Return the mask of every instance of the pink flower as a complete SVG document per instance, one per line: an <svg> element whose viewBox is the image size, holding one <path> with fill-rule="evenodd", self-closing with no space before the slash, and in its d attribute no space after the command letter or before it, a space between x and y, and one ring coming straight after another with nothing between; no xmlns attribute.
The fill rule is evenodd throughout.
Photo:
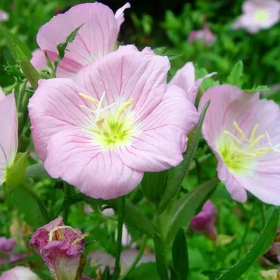
<svg viewBox="0 0 280 280"><path fill-rule="evenodd" d="M25 257L23 254L15 252L14 251L16 243L16 241L14 238L10 238L8 239L4 237L0 237L0 264L3 264L14 263L22 260L26 258Z"/></svg>
<svg viewBox="0 0 280 280"><path fill-rule="evenodd" d="M46 225L36 230L36 231L32 236L30 241L30 245L34 246L38 251L46 264L48 266L52 276L55 279L62 279L75 280L77 275L78 270L80 265L80 262L84 248L84 239L86 235L82 233L79 229L75 229L64 225L61 217L58 218Z"/></svg>
<svg viewBox="0 0 280 280"><path fill-rule="evenodd" d="M211 102L206 114L203 127L203 135L219 160L218 171L218 176L225 184L233 199L241 202L245 202L247 198L246 189L265 203L280 205L280 155L279 157L280 129L279 125L280 119L280 113L279 106L272 101L264 100L259 100L259 94L246 93L234 86L228 85L221 85L210 88L206 91L201 100L199 106L200 113L205 103L210 99Z"/></svg>
<svg viewBox="0 0 280 280"><path fill-rule="evenodd" d="M7 170L11 167L14 162L17 151L18 145L18 127L17 112L13 93L7 96L5 96L0 87L0 131L3 133L0 133L0 186L6 180Z"/></svg>
<svg viewBox="0 0 280 280"><path fill-rule="evenodd" d="M194 103L196 98L199 86L200 86L204 79L213 75L217 73L212 73L205 76L205 77L201 78L196 81L195 78L195 70L194 66L192 62L188 62L180 69L179 69L169 83L171 85L175 85L181 87L188 95L191 102Z"/></svg>
<svg viewBox="0 0 280 280"><path fill-rule="evenodd" d="M37 70L41 70L42 66L46 66L46 62L44 52L46 52L52 61L56 60L58 56L57 45L64 42L69 34L77 28L82 25L73 42L68 44L64 59L59 63L57 71L57 77L74 77L81 68L93 61L113 51L116 43L120 26L124 20L123 11L131 5L128 3L118 10L115 15L109 7L97 2L95 3L87 3L76 5L66 12L56 16L40 28L37 37L37 43L42 51L36 51L33 55L31 62Z"/></svg>
<svg viewBox="0 0 280 280"><path fill-rule="evenodd" d="M247 31L251 33L255 33L262 29L267 29L271 27L277 23L280 19L280 5L279 1L273 0L252 0L244 2L242 7L243 13L237 20L233 26L233 29L239 29L243 28L247 30Z"/></svg>
<svg viewBox="0 0 280 280"><path fill-rule="evenodd" d="M5 11L1 10L0 11L0 22L3 22L8 20L9 18L9 16Z"/></svg>
<svg viewBox="0 0 280 280"><path fill-rule="evenodd" d="M201 233L205 233L208 238L215 240L217 236L217 232L215 226L216 219L217 217L217 211L215 206L209 199L204 205L201 211L196 215L192 218L191 222L190 227L194 232Z"/></svg>
<svg viewBox="0 0 280 280"><path fill-rule="evenodd" d="M0 280L40 280L40 278L28 268L20 266L17 266L5 272L0 276Z"/></svg>
<svg viewBox="0 0 280 280"><path fill-rule="evenodd" d="M207 24L204 24L203 29L201 30L194 30L189 34L188 41L191 42L195 41L196 40L201 40L203 41L205 45L212 45L217 38L218 37L214 34L213 34L211 30Z"/></svg>
<svg viewBox="0 0 280 280"><path fill-rule="evenodd" d="M166 84L166 79L170 64L167 58L144 52L140 52L133 46L125 46L87 66L78 73L76 81L69 79L53 79L41 81L38 88L29 103L29 110L35 147L40 157L45 163L45 168L53 178L60 178L75 186L87 195L96 198L111 199L126 194L135 188L141 182L144 172L155 172L167 169L177 165L183 160L182 154L186 148L187 135L194 127L199 119L195 108L183 90L176 86Z"/></svg>

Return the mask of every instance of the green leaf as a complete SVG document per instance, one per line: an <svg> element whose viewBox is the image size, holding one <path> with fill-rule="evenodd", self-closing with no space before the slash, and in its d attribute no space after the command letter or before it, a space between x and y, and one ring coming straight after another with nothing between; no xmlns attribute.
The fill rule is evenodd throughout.
<svg viewBox="0 0 280 280"><path fill-rule="evenodd" d="M187 228L191 220L196 211L202 204L208 196L216 187L219 181L217 178L215 178L199 186L183 196L175 202L171 217L169 224L169 231L167 235L167 244L170 244L172 242L178 231L180 227Z"/></svg>
<svg viewBox="0 0 280 280"><path fill-rule="evenodd" d="M65 55L65 51L69 42L70 44L75 38L78 32L82 26L84 24L82 24L73 31L67 37L65 41L66 42L60 43L61 44L57 45L57 49L59 54L57 60L54 62L55 70L56 71L58 64L64 57Z"/></svg>
<svg viewBox="0 0 280 280"><path fill-rule="evenodd" d="M205 105L201 113L199 121L197 126L193 133L192 139L189 139L188 147L187 151L184 155L184 159L177 167L173 168L168 171L168 177L166 185L165 191L160 202L158 210L158 214L162 213L168 205L174 198L177 192L180 187L183 180L191 165L193 159L196 153L201 134L201 129L206 112L211 101L208 101Z"/></svg>
<svg viewBox="0 0 280 280"><path fill-rule="evenodd" d="M8 46L11 52L15 59L18 57L14 48L14 41L22 51L26 57L30 60L32 56L31 52L29 48L25 43L20 40L16 34L14 34L7 30L0 28L0 32L6 40Z"/></svg>
<svg viewBox="0 0 280 280"><path fill-rule="evenodd" d="M46 178L51 178L51 177L47 172L44 167L44 164L42 163L36 163L38 164L31 165L26 168L25 177Z"/></svg>
<svg viewBox="0 0 280 280"><path fill-rule="evenodd" d="M36 89L38 85L38 82L41 78L40 74L37 71L26 56L19 46L14 42L13 41L15 51L20 64L21 69L30 83L33 88Z"/></svg>
<svg viewBox="0 0 280 280"><path fill-rule="evenodd" d="M156 263L148 262L150 263L144 263L134 269L128 276L123 279L128 280L137 280L141 279L150 280L158 280L160 279L158 275L157 270Z"/></svg>
<svg viewBox="0 0 280 280"><path fill-rule="evenodd" d="M188 275L189 266L188 259L187 245L186 238L184 231L182 228L180 228L174 240L172 247L172 254L173 266L175 270L179 275L180 276L179 280L186 280Z"/></svg>
<svg viewBox="0 0 280 280"><path fill-rule="evenodd" d="M27 162L27 157L28 157L27 153L18 153L13 164L7 171L6 182L8 186L13 187L17 187L21 185L24 181L25 177L25 173Z"/></svg>
<svg viewBox="0 0 280 280"><path fill-rule="evenodd" d="M251 93L251 92L253 93L261 91L270 91L270 88L269 87L262 85L260 85L255 87L252 89L248 89L250 90L245 89L244 91Z"/></svg>
<svg viewBox="0 0 280 280"><path fill-rule="evenodd" d="M110 280L111 278L110 271L110 267L108 266L106 266L102 275L102 280Z"/></svg>
<svg viewBox="0 0 280 280"><path fill-rule="evenodd" d="M258 257L263 255L270 247L274 241L276 235L279 216L279 213L277 209L275 209L268 220L263 229L260 233L257 239L249 251L245 255L245 256L229 269L226 272L215 278L215 280L233 280L240 279L239 277L249 268Z"/></svg>
<svg viewBox="0 0 280 280"><path fill-rule="evenodd" d="M168 172L167 171L163 171L163 172L150 173L146 172L142 181L141 184L144 194L148 200L156 204L158 204L164 192L166 183L167 176Z"/></svg>
<svg viewBox="0 0 280 280"><path fill-rule="evenodd" d="M243 83L243 63L242 61L238 61L234 66L230 74L227 79L227 83L233 85L237 86L241 88Z"/></svg>
<svg viewBox="0 0 280 280"><path fill-rule="evenodd" d="M161 280L167 280L169 279L168 274L168 267L166 259L166 254L164 245L159 235L155 234L154 234L153 239L154 239L155 251L157 268L158 274Z"/></svg>
<svg viewBox="0 0 280 280"><path fill-rule="evenodd" d="M124 219L127 224L133 227L139 231L145 234L147 234L151 236L156 232L155 228L152 222L137 209L130 201L126 200L125 211L125 215Z"/></svg>
<svg viewBox="0 0 280 280"><path fill-rule="evenodd" d="M180 54L167 50L167 48L165 47L159 47L152 50L156 53L155 54L162 56L167 56L170 61L171 61L177 58L182 56L182 54Z"/></svg>

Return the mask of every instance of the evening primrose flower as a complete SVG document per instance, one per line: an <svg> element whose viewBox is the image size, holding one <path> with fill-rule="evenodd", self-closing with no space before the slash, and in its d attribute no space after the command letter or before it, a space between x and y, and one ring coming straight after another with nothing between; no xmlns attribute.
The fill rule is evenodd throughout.
<svg viewBox="0 0 280 280"><path fill-rule="evenodd" d="M82 259L82 255L84 248L84 239L87 235L82 233L79 229L75 229L69 226L65 226L61 217L58 218L46 225L36 230L36 232L31 236L30 245L35 247L38 251L51 272L53 279L60 280L60 279L75 280L80 269L80 264L84 265Z"/></svg>
<svg viewBox="0 0 280 280"><path fill-rule="evenodd" d="M210 77L215 74L217 74L215 72L207 75L202 78L195 80L195 68L192 62L187 62L183 67L179 69L169 83L169 84L178 86L182 88L188 95L191 102L194 103L196 98L199 87L205 78Z"/></svg>
<svg viewBox="0 0 280 280"><path fill-rule="evenodd" d="M267 29L271 27L277 23L280 19L280 2L276 0L251 0L244 2L242 7L243 13L237 20L233 26L233 29L239 29L243 28L247 30L247 31L251 33L255 33L262 29Z"/></svg>
<svg viewBox="0 0 280 280"><path fill-rule="evenodd" d="M196 109L182 89L176 86L166 84L167 73L170 68L170 64L167 57L158 56L146 50L140 52L133 46L124 46L89 65L79 72L75 82L71 79L52 79L40 81L39 86L29 103L29 110L35 147L40 157L45 163L45 168L53 178L60 178L75 186L87 195L96 198L111 199L126 194L135 188L141 182L144 172L155 172L168 169L179 164L183 158L182 154L186 148L187 135L194 127L199 119Z"/></svg>
<svg viewBox="0 0 280 280"><path fill-rule="evenodd" d="M245 202L247 198L246 189L265 203L280 205L280 153L280 113L279 106L272 101L264 100L260 100L258 92L254 94L243 92L237 87L229 85L220 85L208 89L202 97L199 106L199 112L201 112L205 103L210 99L211 102L206 114L203 126L203 135L206 140L216 155L219 162L218 167L218 176L225 184L233 199L241 202Z"/></svg>
<svg viewBox="0 0 280 280"><path fill-rule="evenodd" d="M16 156L18 145L18 133L17 135L18 127L17 113L16 106L14 96L12 93L7 96L6 97L0 87L0 132L1 130L0 137L0 187L6 179L7 171L13 164Z"/></svg>
<svg viewBox="0 0 280 280"><path fill-rule="evenodd" d="M81 68L93 61L113 51L116 43L119 30L121 25L124 20L124 16L123 11L131 5L128 3L118 10L115 15L109 7L100 3L97 2L93 3L87 3L76 5L63 14L59 14L41 27L37 35L37 42L41 50L34 52L31 62L37 70L41 70L42 66L46 66L46 61L44 51L48 55L51 61L55 61L58 56L57 45L64 42L69 35L77 28L81 26L73 42L69 43L63 59L59 62L56 74L57 77L74 77Z"/></svg>
<svg viewBox="0 0 280 280"><path fill-rule="evenodd" d="M0 276L0 280L40 280L40 278L28 268L26 267L21 266L17 266L5 272Z"/></svg>
<svg viewBox="0 0 280 280"><path fill-rule="evenodd" d="M215 206L209 199L204 205L202 209L198 214L193 217L190 224L190 228L195 232L199 233L203 233L209 238L215 240L217 236L217 232L215 227L215 223L217 218L217 211Z"/></svg>
<svg viewBox="0 0 280 280"><path fill-rule="evenodd" d="M0 11L0 22L3 22L8 20L9 18L9 16L5 11L1 10Z"/></svg>
<svg viewBox="0 0 280 280"><path fill-rule="evenodd" d="M10 238L0 237L0 264L4 264L13 263L20 261L26 258L27 257L18 252L15 252L16 241L14 238Z"/></svg>

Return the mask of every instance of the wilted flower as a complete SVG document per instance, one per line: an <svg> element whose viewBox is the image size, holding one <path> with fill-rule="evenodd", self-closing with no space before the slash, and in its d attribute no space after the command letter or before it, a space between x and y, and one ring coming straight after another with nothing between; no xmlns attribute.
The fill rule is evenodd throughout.
<svg viewBox="0 0 280 280"><path fill-rule="evenodd" d="M280 129L279 125L280 119L280 113L279 106L272 101L264 100L259 100L259 93L254 94L243 92L237 87L229 85L220 85L208 89L202 97L199 106L200 113L205 103L210 99L211 102L206 114L203 126L203 134L208 143L215 153L219 161L218 170L218 176L225 184L233 199L241 202L245 202L247 198L246 189L265 203L280 205L280 159L279 155L280 149Z"/></svg>
<svg viewBox="0 0 280 280"><path fill-rule="evenodd" d="M195 78L195 70L194 66L192 62L188 62L180 69L179 69L169 83L171 85L175 85L181 87L188 95L191 102L194 103L196 98L199 86L200 86L204 79L213 75L217 73L212 73L207 75L202 78L201 78L196 81Z"/></svg>
<svg viewBox="0 0 280 280"><path fill-rule="evenodd" d="M279 273L277 269L270 269L272 270L260 271L261 277L262 275L263 279L268 280L279 280L280 278L280 271Z"/></svg>
<svg viewBox="0 0 280 280"><path fill-rule="evenodd" d="M25 256L22 254L18 252L15 252L15 249L16 241L14 238L10 238L8 239L4 237L0 237L0 264L5 264L18 262L19 261L25 259Z"/></svg>
<svg viewBox="0 0 280 280"><path fill-rule="evenodd" d="M0 276L0 280L40 280L40 278L28 268L20 266L17 266L5 272Z"/></svg>
<svg viewBox="0 0 280 280"><path fill-rule="evenodd" d="M274 264L279 264L280 262L280 228L277 229L277 234L274 242L270 248L264 255L265 260L269 262L276 263Z"/></svg>
<svg viewBox="0 0 280 280"><path fill-rule="evenodd" d="M215 206L209 199L204 205L202 209L198 214L193 217L190 224L190 228L195 232L199 233L203 233L209 238L215 240L217 236L217 232L215 226L215 224L217 216L217 211Z"/></svg>
<svg viewBox="0 0 280 280"><path fill-rule="evenodd" d="M255 33L262 29L267 29L271 27L277 23L280 19L280 5L279 1L275 0L252 0L244 2L242 7L243 13L237 20L233 26L233 29L240 29L244 28L251 33Z"/></svg>
<svg viewBox="0 0 280 280"><path fill-rule="evenodd" d="M95 266L100 265L101 267L100 266L101 271L103 271L107 265L109 267L112 272L114 269L115 262L115 258L111 255L103 251L95 251L92 253L90 253L88 257L90 262L90 266ZM130 249L122 251L121 256L120 264L121 268L121 274L124 274L133 262L138 254L138 250L136 249ZM138 266L143 263L151 262L155 262L155 255L151 253L144 253L138 263Z"/></svg>
<svg viewBox="0 0 280 280"><path fill-rule="evenodd" d="M34 246L38 251L46 264L50 270L52 277L57 280L65 279L70 280L75 280L77 276L83 269L85 260L82 255L84 248L84 239L86 235L82 233L79 229L75 229L69 226L64 225L61 217L58 218L46 225L36 230L36 232L31 236L30 245Z"/></svg>
<svg viewBox="0 0 280 280"><path fill-rule="evenodd" d="M212 45L217 38L218 37L214 34L213 34L211 30L207 24L204 24L203 29L201 30L194 30L189 34L188 41L191 42L192 42L196 40L201 40L206 45Z"/></svg>
<svg viewBox="0 0 280 280"><path fill-rule="evenodd" d="M37 37L37 42L41 51L36 50L33 54L31 61L35 68L39 70L46 65L46 61L44 51L52 61L56 61L58 54L57 45L64 42L69 35L77 28L81 26L73 42L68 44L63 60L59 62L56 75L58 77L73 77L83 67L93 61L113 51L116 43L120 26L124 20L123 11L131 5L128 3L118 10L115 15L109 7L97 2L95 3L87 3L76 5L63 14L60 14L56 16L40 28Z"/></svg>
<svg viewBox="0 0 280 280"><path fill-rule="evenodd" d="M45 168L53 178L60 178L77 187L82 192L94 198L111 199L126 194L135 188L141 182L144 172L156 172L170 168L179 164L183 158L182 154L186 148L187 135L194 127L198 120L198 115L194 106L189 100L185 92L179 87L166 84L166 79L170 64L167 57L157 56L148 51L140 52L133 46L124 46L89 65L79 72L75 81L68 79L52 79L39 81L39 86L29 103L29 110L35 147L40 157L45 163Z"/></svg>
<svg viewBox="0 0 280 280"><path fill-rule="evenodd" d="M7 170L11 167L14 162L16 156L18 145L18 126L17 113L14 96L12 93L7 96L5 96L0 87L0 129L1 133L0 134L0 186L6 180Z"/></svg>
<svg viewBox="0 0 280 280"><path fill-rule="evenodd" d="M9 16L5 11L1 10L0 11L0 22L3 22L8 20L9 18Z"/></svg>

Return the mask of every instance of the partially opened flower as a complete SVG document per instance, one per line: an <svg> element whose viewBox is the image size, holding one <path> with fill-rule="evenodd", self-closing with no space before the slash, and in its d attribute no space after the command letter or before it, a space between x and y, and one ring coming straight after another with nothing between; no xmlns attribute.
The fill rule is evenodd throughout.
<svg viewBox="0 0 280 280"><path fill-rule="evenodd" d="M6 180L7 170L11 167L14 162L17 151L18 145L18 126L17 113L14 96L12 93L7 96L5 96L0 87L0 132L1 130L0 137L0 187L5 180Z"/></svg>
<svg viewBox="0 0 280 280"><path fill-rule="evenodd" d="M217 73L212 73L207 75L202 78L201 78L196 81L195 78L195 70L194 66L192 62L188 62L180 69L179 69L169 83L169 84L178 86L182 88L188 95L192 103L195 103L195 101L199 87L205 78L209 77Z"/></svg>
<svg viewBox="0 0 280 280"><path fill-rule="evenodd" d="M217 216L217 211L215 206L209 199L204 205L201 211L191 219L190 227L194 232L201 233L205 234L208 238L215 240L217 236L217 232L215 226L215 224Z"/></svg>
<svg viewBox="0 0 280 280"><path fill-rule="evenodd" d="M187 135L194 127L198 120L198 115L194 106L190 101L186 93L179 87L166 84L166 79L170 64L167 58L155 55L148 52L140 52L133 46L126 46L87 66L79 72L76 81L69 79L53 79L41 81L38 88L29 103L30 118L32 123L32 132L36 150L45 164L46 169L53 178L60 178L77 187L85 194L95 198L111 199L126 194L132 190L140 183L144 172L155 172L168 169L179 164L183 159L182 154L186 148Z"/></svg>
<svg viewBox="0 0 280 280"><path fill-rule="evenodd" d="M225 184L233 199L242 202L246 201L247 197L246 190L249 191L265 203L280 205L280 144L280 129L279 125L280 119L280 113L279 106L272 101L264 100L260 100L258 93L254 94L244 92L237 87L229 85L221 85L210 88L206 91L201 100L199 106L200 113L205 103L210 99L211 102L206 114L203 126L203 135L206 140L217 156L219 162L218 169L218 176Z"/></svg>
<svg viewBox="0 0 280 280"><path fill-rule="evenodd" d="M5 272L0 276L0 280L40 280L40 278L28 268L26 267L21 266L17 266Z"/></svg>
<svg viewBox="0 0 280 280"><path fill-rule="evenodd" d="M84 264L82 255L84 248L84 239L86 235L82 233L79 229L75 229L69 226L64 225L61 217L58 218L46 225L36 230L36 232L31 236L30 245L34 246L38 251L49 269L53 278L58 280L62 279L75 280L79 271Z"/></svg>
<svg viewBox="0 0 280 280"><path fill-rule="evenodd" d="M262 29L267 29L271 27L277 23L280 19L280 2L276 0L251 0L244 2L242 7L243 13L237 20L233 26L233 29L240 29L244 28L251 33L255 33Z"/></svg>
<svg viewBox="0 0 280 280"><path fill-rule="evenodd" d="M211 30L207 24L204 24L203 29L199 30L194 30L189 34L188 39L189 42L192 42L196 40L200 40L206 45L211 45L216 41L217 37Z"/></svg>
<svg viewBox="0 0 280 280"><path fill-rule="evenodd" d="M109 7L100 3L97 2L93 3L87 3L76 5L63 14L59 14L52 19L40 28L37 37L37 42L41 50L34 52L31 62L37 70L41 70L42 66L46 66L46 61L44 53L45 51L52 61L56 60L58 56L57 45L64 42L69 35L77 28L81 26L73 42L68 44L64 59L59 62L56 77L74 77L81 68L93 61L113 51L116 43L120 26L124 20L123 11L131 5L128 3L118 10L115 15Z"/></svg>
<svg viewBox="0 0 280 280"><path fill-rule="evenodd" d="M0 11L0 22L3 22L8 20L9 18L9 16L5 11L1 10Z"/></svg>

